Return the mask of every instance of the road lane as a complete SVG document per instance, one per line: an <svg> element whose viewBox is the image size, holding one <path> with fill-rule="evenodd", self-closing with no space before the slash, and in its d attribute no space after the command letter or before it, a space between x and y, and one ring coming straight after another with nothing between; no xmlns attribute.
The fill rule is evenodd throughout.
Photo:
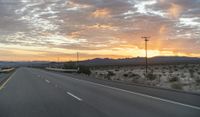
<svg viewBox="0 0 200 117"><path fill-rule="evenodd" d="M192 108L166 102L165 102L158 100L150 99L149 97L145 97L138 95L131 94L123 91L115 90L111 88L105 87L81 80L78 80L61 75L53 73L35 69L31 69L31 71L35 74L39 74L43 77L48 78L51 82L56 84L60 86L64 89L68 89L72 91L74 93L81 96L87 103L102 111L108 115L113 116L127 116L127 117L135 115L140 116L150 116L154 117L159 116L199 116L199 110Z"/></svg>
<svg viewBox="0 0 200 117"><path fill-rule="evenodd" d="M138 84L130 84L123 82L114 81L106 80L99 79L87 76L88 75L78 74L72 74L59 72L55 72L53 73L64 75L68 77L66 78L73 78L88 81L95 83L100 84L107 86L113 87L129 91L134 92L135 92L152 96L157 97L168 100L173 100L171 101L179 102L185 104L192 105L200 107L200 103L199 98L200 100L200 94L192 93L186 93L182 91L178 90L166 89L156 87L142 86Z"/></svg>
<svg viewBox="0 0 200 117"><path fill-rule="evenodd" d="M65 116L74 117L131 117L135 116L144 117L184 117L198 117L200 114L200 110L192 108L155 99L131 93L121 90L111 88L100 85L86 81L71 78L66 76L53 73L37 69L24 68L20 68L6 85L4 89L0 91L0 116L3 117L43 117L67 117Z"/></svg>
<svg viewBox="0 0 200 117"><path fill-rule="evenodd" d="M66 90L62 90L58 88L53 87L52 85L46 82L42 79L37 79L35 75L31 74L26 68L21 68L16 71L16 72L6 85L0 92L0 117L68 117L66 116L73 117L101 117L105 116L106 117L106 115L94 108L86 104L86 103L75 100L70 95L66 94Z"/></svg>

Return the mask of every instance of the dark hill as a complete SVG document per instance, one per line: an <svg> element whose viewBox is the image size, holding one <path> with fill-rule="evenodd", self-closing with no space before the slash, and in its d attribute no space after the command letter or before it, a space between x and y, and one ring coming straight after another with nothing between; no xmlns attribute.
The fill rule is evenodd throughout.
<svg viewBox="0 0 200 117"><path fill-rule="evenodd" d="M143 57L138 57L136 58L131 58L117 59L101 58L97 58L89 60L81 61L80 60L79 64L84 65L90 66L94 66L111 65L141 65L145 64L145 58ZM148 63L151 64L170 64L187 63L200 63L200 58L194 57L185 57L169 56L160 56L156 57L148 58Z"/></svg>

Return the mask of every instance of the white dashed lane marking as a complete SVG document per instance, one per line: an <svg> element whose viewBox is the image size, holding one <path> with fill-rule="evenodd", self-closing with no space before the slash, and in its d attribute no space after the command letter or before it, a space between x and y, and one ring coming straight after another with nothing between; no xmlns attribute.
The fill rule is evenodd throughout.
<svg viewBox="0 0 200 117"><path fill-rule="evenodd" d="M66 93L71 96L80 101L82 101L82 99L69 92Z"/></svg>
<svg viewBox="0 0 200 117"><path fill-rule="evenodd" d="M48 83L50 83L50 81L46 79L45 81Z"/></svg>

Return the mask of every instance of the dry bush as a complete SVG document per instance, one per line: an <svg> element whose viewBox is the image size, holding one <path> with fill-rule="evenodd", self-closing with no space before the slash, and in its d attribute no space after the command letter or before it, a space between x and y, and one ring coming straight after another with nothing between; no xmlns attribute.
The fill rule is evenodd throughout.
<svg viewBox="0 0 200 117"><path fill-rule="evenodd" d="M171 84L171 87L174 89L182 90L183 89L183 85L180 83L175 83Z"/></svg>
<svg viewBox="0 0 200 117"><path fill-rule="evenodd" d="M173 77L169 78L169 82L175 82L179 81L179 78L176 76L171 76Z"/></svg>
<svg viewBox="0 0 200 117"><path fill-rule="evenodd" d="M148 79L150 80L154 80L158 77L156 75L152 73L148 73L147 76Z"/></svg>

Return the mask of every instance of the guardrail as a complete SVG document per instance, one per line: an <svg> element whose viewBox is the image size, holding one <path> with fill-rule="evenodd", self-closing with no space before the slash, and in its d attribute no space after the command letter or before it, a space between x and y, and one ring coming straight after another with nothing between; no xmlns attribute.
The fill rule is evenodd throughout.
<svg viewBox="0 0 200 117"><path fill-rule="evenodd" d="M5 73L3 74L5 75L1 76L0 81L0 88L1 86L5 81L6 83L6 81L15 69L16 68L8 68L6 69L0 69L0 73Z"/></svg>
<svg viewBox="0 0 200 117"><path fill-rule="evenodd" d="M5 73L13 71L15 68L10 68L6 69L0 69L0 73Z"/></svg>
<svg viewBox="0 0 200 117"><path fill-rule="evenodd" d="M47 68L44 69L55 71L64 72L78 72L78 69L66 69L54 68L47 67Z"/></svg>

